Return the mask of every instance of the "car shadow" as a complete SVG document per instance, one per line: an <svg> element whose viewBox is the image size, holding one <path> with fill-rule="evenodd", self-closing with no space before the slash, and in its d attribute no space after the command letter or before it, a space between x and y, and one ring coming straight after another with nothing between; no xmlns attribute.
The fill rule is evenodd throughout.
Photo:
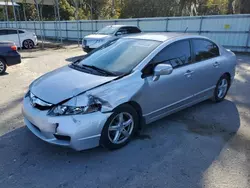
<svg viewBox="0 0 250 188"><path fill-rule="evenodd" d="M185 187L199 188L203 187L203 177L204 173L219 156L225 145L229 140L233 138L240 126L240 120L238 111L234 103L228 100L216 104L207 101L150 124L143 129L141 134L134 139L131 143L121 149L113 151L109 151L100 147L80 152L47 144L36 137L25 127L14 130L0 137L0 182L3 187L34 187L38 186L43 187L130 187Z"/></svg>
<svg viewBox="0 0 250 188"><path fill-rule="evenodd" d="M4 72L6 73L0 74L0 76L5 76L9 74L10 73Z"/></svg>
<svg viewBox="0 0 250 188"><path fill-rule="evenodd" d="M29 56L23 56L25 57L21 57L21 59L32 59L37 57Z"/></svg>

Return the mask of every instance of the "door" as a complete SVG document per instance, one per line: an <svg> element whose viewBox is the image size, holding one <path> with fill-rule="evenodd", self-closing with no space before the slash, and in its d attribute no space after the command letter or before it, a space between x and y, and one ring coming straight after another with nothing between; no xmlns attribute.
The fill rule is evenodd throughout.
<svg viewBox="0 0 250 188"><path fill-rule="evenodd" d="M17 30L12 29L8 29L7 32L8 32L7 37L9 42L10 41L14 42L17 47L20 47L17 33Z"/></svg>
<svg viewBox="0 0 250 188"><path fill-rule="evenodd" d="M190 46L190 40L182 40L169 45L153 58L152 63L150 63L145 67L143 71L145 82L145 86L142 92L143 94L140 103L141 104L146 121L149 122L153 121L167 114L167 113L179 108L192 100L192 97L195 91L195 87L193 83L193 70L189 68L192 62ZM173 68L173 72L169 75L161 75L158 81L153 81L153 69L159 62L164 63L170 64Z"/></svg>
<svg viewBox="0 0 250 188"><path fill-rule="evenodd" d="M208 40L204 39L192 39L192 46L194 58L194 62L191 66L191 67L194 71L193 75L194 79L194 84L196 85L195 90L196 88L195 94L197 99L202 98L210 97L212 96L217 82L222 74L222 69L220 63L220 55L218 46L212 42Z"/></svg>

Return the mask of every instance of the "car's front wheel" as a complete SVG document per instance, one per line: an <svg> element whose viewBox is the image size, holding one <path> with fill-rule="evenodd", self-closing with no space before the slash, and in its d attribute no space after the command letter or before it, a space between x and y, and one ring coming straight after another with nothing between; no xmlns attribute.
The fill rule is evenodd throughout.
<svg viewBox="0 0 250 188"><path fill-rule="evenodd" d="M122 147L128 143L136 131L138 127L139 120L138 115L135 109L131 106L127 104L125 104L115 109L113 114L110 116L105 124L101 135L100 144L104 147L112 150L113 149L117 149Z"/></svg>
<svg viewBox="0 0 250 188"><path fill-rule="evenodd" d="M5 61L1 58L0 59L0 74L4 74L6 70L7 66Z"/></svg>
<svg viewBox="0 0 250 188"><path fill-rule="evenodd" d="M24 40L23 43L23 47L26 49L33 49L34 47L34 42L30 39L26 39L28 40Z"/></svg>
<svg viewBox="0 0 250 188"><path fill-rule="evenodd" d="M225 75L222 76L217 83L216 87L214 91L214 95L212 99L213 101L217 102L221 102L226 96L230 86L230 80L229 76L225 74Z"/></svg>

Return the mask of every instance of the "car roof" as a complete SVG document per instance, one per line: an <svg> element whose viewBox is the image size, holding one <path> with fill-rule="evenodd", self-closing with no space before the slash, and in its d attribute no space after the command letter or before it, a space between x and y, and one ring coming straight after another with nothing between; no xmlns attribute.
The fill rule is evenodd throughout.
<svg viewBox="0 0 250 188"><path fill-rule="evenodd" d="M118 27L116 28L125 27L135 27L139 28L137 26L133 25L108 25L108 27Z"/></svg>
<svg viewBox="0 0 250 188"><path fill-rule="evenodd" d="M150 33L143 33L135 34L124 37L125 38L141 39L148 40L153 40L161 42L164 42L170 39L176 38L180 39L191 38L202 38L206 39L208 38L199 35L195 35L187 33L183 33L167 32L154 32Z"/></svg>

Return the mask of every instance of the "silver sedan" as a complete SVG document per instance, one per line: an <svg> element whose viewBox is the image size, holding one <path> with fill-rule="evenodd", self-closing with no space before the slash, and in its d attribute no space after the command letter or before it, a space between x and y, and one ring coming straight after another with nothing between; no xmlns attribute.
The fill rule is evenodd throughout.
<svg viewBox="0 0 250 188"><path fill-rule="evenodd" d="M236 59L235 54L205 37L187 34L169 33L145 33L125 37L109 42L75 62L44 75L33 82L23 100L23 110L24 120L27 126L36 136L49 143L73 148L79 150L95 147L100 145L110 149L117 149L127 144L135 133L143 126L170 114L205 100L210 99L216 102L223 101L233 81L235 74Z"/></svg>

